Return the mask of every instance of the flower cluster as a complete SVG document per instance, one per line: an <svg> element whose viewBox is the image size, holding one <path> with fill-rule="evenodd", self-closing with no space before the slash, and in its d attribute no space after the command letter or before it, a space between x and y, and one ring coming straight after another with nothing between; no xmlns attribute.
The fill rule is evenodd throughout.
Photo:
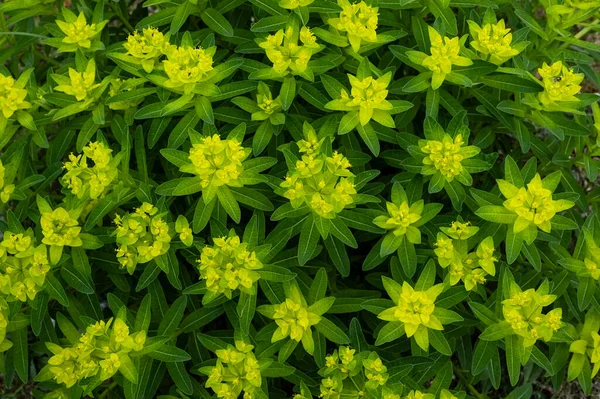
<svg viewBox="0 0 600 399"><path fill-rule="evenodd" d="M347 74L352 88L349 94L345 88L341 90L340 97L326 104L327 109L349 112L357 112L359 117L359 121L362 126L366 125L372 119L384 126L395 128L395 124L389 112L393 109L392 103L386 99L388 95L387 88L392 78L392 73L389 72L376 79L370 76L360 79L355 76Z"/></svg>
<svg viewBox="0 0 600 399"><path fill-rule="evenodd" d="M502 301L502 312L505 320L511 328L513 332L523 338L523 347L531 347L539 338L547 342L552 338L554 332L558 331L562 326L562 308L557 308L552 310L546 314L542 314L542 309L555 301L556 295L548 295L548 284L542 285L538 290L530 289L523 291L515 282L511 282L509 290L509 297Z"/></svg>
<svg viewBox="0 0 600 399"><path fill-rule="evenodd" d="M432 72L432 77L431 86L434 90L439 88L445 80L447 75L451 73L453 65L460 66L468 66L472 64L472 60L466 57L460 55L463 43L456 37L451 39L447 37L442 37L433 27L429 26L428 29L431 45L430 50L431 55L427 55L423 53L415 51L411 51L407 52L408 57L414 62L425 67Z"/></svg>
<svg viewBox="0 0 600 399"><path fill-rule="evenodd" d="M576 73L561 62L557 61L551 65L544 63L542 67L537 70L542 79L541 83L544 89L538 96L539 100L543 106L551 110L561 102L577 102L580 100L574 95L580 92L580 88L585 75Z"/></svg>
<svg viewBox="0 0 600 399"><path fill-rule="evenodd" d="M421 219L421 215L424 207L424 203L422 200L410 205L409 205L408 201L404 201L398 205L391 202L386 202L386 207L388 214L376 217L373 221L374 224L383 229L390 230L393 235L397 237L406 235L407 239L412 243L420 243L420 239L421 235L419 229L413 225Z"/></svg>
<svg viewBox="0 0 600 399"><path fill-rule="evenodd" d="M42 212L40 222L43 236L42 243L50 246L50 258L52 264L56 264L60 260L64 246L75 247L79 247L83 245L80 235L81 229L76 217L76 211L68 211L61 206L53 210L49 209Z"/></svg>
<svg viewBox="0 0 600 399"><path fill-rule="evenodd" d="M164 69L169 79L164 84L166 88L182 90L185 94L189 94L193 92L197 84L205 81L210 77L213 70L213 56L216 51L216 47L210 47L206 49L187 46L183 46L177 47L168 47L166 53L167 59L163 61Z"/></svg>
<svg viewBox="0 0 600 399"><path fill-rule="evenodd" d="M93 23L88 26L84 13L80 12L79 16L75 18L74 14L70 13L64 13L66 21L56 20L56 23L60 29L65 35L62 39L62 45L57 49L61 52L73 52L79 49L90 49L93 40L102 30L109 21L103 21L97 24Z"/></svg>
<svg viewBox="0 0 600 399"><path fill-rule="evenodd" d="M127 51L127 54L136 59L141 65L144 70L148 73L152 72L161 56L167 54L171 45L169 43L169 34L163 35L157 28L151 27L143 29L141 33L137 31L129 35L123 46Z"/></svg>
<svg viewBox="0 0 600 399"><path fill-rule="evenodd" d="M505 21L502 19L495 24L488 23L480 27L476 22L469 20L468 22L471 36L472 36L471 46L481 54L485 56L485 59L494 64L499 65L520 53L519 49L511 46L512 40L512 33L510 33L510 28L506 28Z"/></svg>
<svg viewBox="0 0 600 399"><path fill-rule="evenodd" d="M422 174L427 175L441 175L445 181L452 182L455 178L463 184L470 185L470 178L469 173L462 162L477 155L480 151L480 147L467 145L462 134L458 133L454 138L445 132L443 136L438 140L419 140L418 144L420 150L425 156L422 161L423 165Z"/></svg>
<svg viewBox="0 0 600 399"><path fill-rule="evenodd" d="M443 284L437 284L423 291L416 290L405 281L398 291L399 295L392 299L397 305L378 314L378 318L390 322L401 322L404 326L407 337L411 337L414 335L418 343L423 342L428 342L428 329L443 330L442 324L439 318L434 314L436 298L440 295L443 290Z"/></svg>
<svg viewBox="0 0 600 399"><path fill-rule="evenodd" d="M194 143L189 152L189 159L192 163L184 165L179 169L184 172L196 174L200 179L203 192L209 193L214 192L209 197L214 197L214 193L219 187L223 186L242 187L242 183L240 177L244 171L243 161L249 156L252 150L248 148L244 148L237 139L228 139L222 140L216 133L215 135L202 138L199 143Z"/></svg>
<svg viewBox="0 0 600 399"><path fill-rule="evenodd" d="M578 259L567 257L558 261L564 267L574 273L580 278L590 278L597 281L600 280L600 247L597 243L592 232L588 228L584 228L583 232L584 238L584 249Z"/></svg>
<svg viewBox="0 0 600 399"><path fill-rule="evenodd" d="M222 294L231 299L233 292L238 289L251 293L254 283L259 280L260 276L255 270L261 269L263 265L254 251L248 250L248 244L241 242L239 236L233 234L228 237L214 238L214 246L205 246L202 250L201 257L198 261L198 267L200 275L200 279L206 281L206 287L209 292L205 297L203 301L208 301L213 299Z"/></svg>
<svg viewBox="0 0 600 399"><path fill-rule="evenodd" d="M338 18L330 18L327 23L340 32L346 32L348 41L354 51L358 52L362 42L373 43L377 42L377 35L376 31L378 26L378 8L370 6L362 0L360 3L351 3L347 0L338 0L337 3L342 9Z"/></svg>
<svg viewBox="0 0 600 399"><path fill-rule="evenodd" d="M1 73L0 74L0 110L2 111L1 115L5 118L10 118L16 111L27 109L31 107L31 104L25 100L28 91L24 88L27 80L20 81L22 80L15 81L11 75L7 76Z"/></svg>
<svg viewBox="0 0 600 399"><path fill-rule="evenodd" d="M252 351L254 347L241 341L235 341L235 347L228 345L226 349L219 349L215 352L218 358L214 367L209 366L200 368L200 372L208 376L205 386L213 390L217 397L227 399L232 398L238 398L243 391L245 399L252 399L256 390L260 389L262 381L261 376L261 369L264 365L257 359Z"/></svg>
<svg viewBox="0 0 600 399"><path fill-rule="evenodd" d="M254 121L260 121L268 119L276 122L276 116L282 112L282 104L279 96L273 100L273 96L267 85L263 81L258 83L256 103L260 110L252 113L251 118Z"/></svg>
<svg viewBox="0 0 600 399"><path fill-rule="evenodd" d="M101 142L91 142L83 148L83 154L78 155L70 154L69 161L64 163L64 169L67 171L62 178L62 182L71 192L75 196L80 199L86 198L97 199L106 193L107 189L113 182L116 178L118 174L118 164L121 158L113 159L111 153L113 151Z"/></svg>
<svg viewBox="0 0 600 399"><path fill-rule="evenodd" d="M72 68L68 69L69 78L61 75L53 74L52 77L58 84L55 88L55 90L60 91L72 96L76 97L77 101L88 100L93 90L100 86L100 84L95 84L96 66L94 59L90 59L87 64L85 71L80 72Z"/></svg>
<svg viewBox="0 0 600 399"><path fill-rule="evenodd" d="M0 354L6 351L12 347L12 343L6 339L6 332L9 320L9 306L7 302L4 298L0 297Z"/></svg>
<svg viewBox="0 0 600 399"><path fill-rule="evenodd" d="M115 78L110 81L110 85L108 95L109 98L115 97L116 95L132 91L137 86L143 83L143 81L136 79L131 79L123 80L119 78ZM129 100L117 101L112 101L106 105L112 110L127 110L136 106L143 102L143 98L134 98Z"/></svg>
<svg viewBox="0 0 600 399"><path fill-rule="evenodd" d="M387 367L383 363L377 353L367 351L359 353L349 347L341 346L325 359L325 366L318 372L322 377L319 397L326 399L336 399L341 397L356 398L364 397L369 392L375 397L399 399L399 395L393 396L393 389L386 386L388 379Z"/></svg>
<svg viewBox="0 0 600 399"><path fill-rule="evenodd" d="M536 174L525 187L517 187L507 181L499 178L497 182L501 192L506 199L503 204L506 209L517 215L513 225L513 229L515 234L522 232L531 227L536 227L545 232L549 233L551 230L551 219L559 212L572 208L574 205L573 201L563 199L555 200L552 197L553 192L552 181L542 180L539 174Z"/></svg>
<svg viewBox="0 0 600 399"><path fill-rule="evenodd" d="M3 203L7 203L9 200L11 195L15 189L15 184L7 184L6 173L6 169L0 159L0 201Z"/></svg>
<svg viewBox="0 0 600 399"><path fill-rule="evenodd" d="M285 179L280 185L283 189L283 196L289 199L292 206L297 209L305 203L318 216L328 219L333 219L346 207L354 203L354 198L357 193L353 183L353 174L348 170L351 166L347 158L335 151L330 157L323 152L313 128L308 125L305 129L305 140L298 141L298 146L302 155L301 160L297 160L294 168L289 171Z"/></svg>
<svg viewBox="0 0 600 399"><path fill-rule="evenodd" d="M600 369L600 315L594 308L585 313L585 321L578 335L578 339L573 341L570 345L569 351L574 354L569 366L569 370L568 381L578 377L581 372L585 369L584 364L588 360L593 366L591 373L591 379L595 377Z"/></svg>
<svg viewBox="0 0 600 399"><path fill-rule="evenodd" d="M0 292L9 302L16 301L26 302L27 298L33 300L42 289L47 274L50 270L49 260L47 254L47 247L44 245L35 246L35 238L31 230L28 230L24 233L13 233L5 230L3 239L0 245Z"/></svg>
<svg viewBox="0 0 600 399"><path fill-rule="evenodd" d="M146 263L168 252L172 236L171 230L168 224L164 219L165 214L159 214L158 208L148 203L144 202L134 213L130 213L123 216L116 215L114 222L117 226L115 231L116 239L118 246L117 253L117 257L121 267L125 268L132 275L138 263Z"/></svg>
<svg viewBox="0 0 600 399"><path fill-rule="evenodd" d="M85 331L71 347L63 347L51 342L46 342L47 348L54 354L48 361L47 367L53 378L58 384L62 384L69 388L84 379L96 376L101 381L109 379L123 366L127 367L133 364L128 354L132 352L138 352L143 349L146 341L146 330L130 333L130 329L122 318L111 319L107 322L99 321L87 327Z"/></svg>
<svg viewBox="0 0 600 399"><path fill-rule="evenodd" d="M479 228L466 223L456 221L449 227L441 227L442 232L438 233L434 252L441 267L449 269L448 278L451 285L455 285L462 279L466 290L470 291L476 288L478 284L485 283L487 274L495 276L495 264L498 260L494 255L494 242L492 237L487 237L481 241L475 250L470 252L466 241L477 233Z"/></svg>
<svg viewBox="0 0 600 399"><path fill-rule="evenodd" d="M260 41L259 46L264 49L268 58L273 64L273 70L277 76L282 77L290 75L304 75L307 70L309 62L313 54L322 48L316 43L316 39L308 27L302 27L298 33L297 28L289 27L285 30L278 30L274 35L270 35L264 40ZM298 39L302 44L298 46Z"/></svg>

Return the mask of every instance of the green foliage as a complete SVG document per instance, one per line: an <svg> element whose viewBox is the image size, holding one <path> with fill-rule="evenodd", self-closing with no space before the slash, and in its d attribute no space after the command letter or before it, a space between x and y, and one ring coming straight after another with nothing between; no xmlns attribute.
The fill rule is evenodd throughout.
<svg viewBox="0 0 600 399"><path fill-rule="evenodd" d="M530 398L540 386L558 388L573 381L588 395L600 368L600 104L600 46L590 38L600 33L600 3L596 0L367 0L353 4L347 0L72 0L6 0L0 3L0 392L8 398L26 392L37 398L188 398L401 399Z"/></svg>

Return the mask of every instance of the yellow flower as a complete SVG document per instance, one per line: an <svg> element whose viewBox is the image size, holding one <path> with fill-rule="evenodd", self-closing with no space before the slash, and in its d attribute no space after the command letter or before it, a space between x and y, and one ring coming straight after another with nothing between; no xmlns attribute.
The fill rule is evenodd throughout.
<svg viewBox="0 0 600 399"><path fill-rule="evenodd" d="M206 81L210 76L213 69L213 56L217 47L211 47L207 49L183 46L179 47L169 48L167 52L167 60L163 61L165 71L169 79L165 83L165 87L170 88L183 90L185 94L192 93L197 83Z"/></svg>
<svg viewBox="0 0 600 399"><path fill-rule="evenodd" d="M539 338L547 342L552 338L553 333L559 330L562 326L561 318L562 314L562 308L554 309L546 314L542 314L542 308L549 305L555 301L556 295L548 295L548 286L542 286L538 290L530 289L523 292L517 284L512 282L510 286L509 297L502 301L502 310L505 320L516 334L523 338L523 343L524 347L531 347Z"/></svg>
<svg viewBox="0 0 600 399"><path fill-rule="evenodd" d="M289 336L292 339L298 342L303 341L303 345L306 340L312 340L312 334L309 328L320 321L320 316L309 311L307 306L303 303L294 301L293 299L287 298L282 304L276 305L273 318L278 326L272 337L272 342L276 342Z"/></svg>
<svg viewBox="0 0 600 399"><path fill-rule="evenodd" d="M316 39L308 27L302 27L299 34L300 41L303 45L298 45L298 31L295 31L293 27L288 27L286 31L281 30L259 42L259 46L264 49L268 58L273 64L273 71L281 77L292 75L303 75L308 68L308 64L313 54L320 50L320 46L316 43Z"/></svg>
<svg viewBox="0 0 600 399"><path fill-rule="evenodd" d="M43 236L42 242L47 245L61 247L65 246L78 247L83 244L79 235L81 231L77 220L70 215L68 211L61 207L59 207L51 212L42 213L40 222Z"/></svg>
<svg viewBox="0 0 600 399"><path fill-rule="evenodd" d="M347 33L347 39L355 52L359 52L362 42L373 43L377 42L377 35L376 30L378 26L378 8L369 6L363 0L359 3L351 3L347 0L338 0L338 4L342 9L338 18L331 18L326 22L338 31Z"/></svg>
<svg viewBox="0 0 600 399"><path fill-rule="evenodd" d="M99 34L108 21L103 21L97 24L88 25L84 14L81 11L78 17L74 19L74 15L70 16L65 15L67 21L56 20L56 23L65 36L62 41L65 45L59 47L59 51L75 51L79 48L86 49L90 49L92 40Z"/></svg>
<svg viewBox="0 0 600 399"><path fill-rule="evenodd" d="M422 59L422 65L433 72L432 79L432 87L434 90L440 87L448 74L451 73L453 65L460 66L468 66L473 63L470 59L459 55L461 49L461 45L458 37L453 38L443 37L432 27L428 26L429 35L431 44L430 53L432 54Z"/></svg>
<svg viewBox="0 0 600 399"><path fill-rule="evenodd" d="M242 183L240 177L244 171L243 161L250 155L251 149L242 147L241 143L236 139L228 139L222 140L216 133L215 135L202 138L200 143L194 143L192 147L189 151L189 159L191 163L180 167L180 171L195 174L200 178L203 191L203 195L205 202L213 198L216 193L216 189L221 186L242 187Z"/></svg>
<svg viewBox="0 0 600 399"><path fill-rule="evenodd" d="M175 230L179 235L180 240L187 246L189 246L193 243L193 239L192 230L189 226L189 222L187 220L184 215L179 215L176 221Z"/></svg>
<svg viewBox="0 0 600 399"><path fill-rule="evenodd" d="M6 339L6 329L8 325L9 319L9 308L8 304L4 298L0 297L0 353L4 352L12 347L12 343Z"/></svg>
<svg viewBox="0 0 600 399"><path fill-rule="evenodd" d="M485 55L491 63L499 65L518 54L519 50L511 46L512 38L512 33L510 33L510 28L506 28L504 20L502 19L495 24L486 24L481 27L475 22L470 20L468 21L470 33L474 40L471 42L471 46L480 53Z"/></svg>
<svg viewBox="0 0 600 399"><path fill-rule="evenodd" d="M299 7L306 7L311 4L312 4L314 0L280 0L279 2L279 6L286 9L295 9Z"/></svg>
<svg viewBox="0 0 600 399"><path fill-rule="evenodd" d="M24 88L27 82L27 79L20 79L15 82L12 76L6 76L0 73L0 108L4 117L5 118L9 118L17 111L31 108L31 104L25 100L28 91Z"/></svg>
<svg viewBox="0 0 600 399"><path fill-rule="evenodd" d="M15 184L6 184L6 169L0 159L0 200L3 203L7 203L15 189Z"/></svg>
<svg viewBox="0 0 600 399"><path fill-rule="evenodd" d="M558 61L549 66L545 62L542 67L537 70L542 79L542 84L545 90L537 95L540 101L544 106L555 106L557 102L576 102L581 101L574 95L580 92L581 87L580 83L584 80L584 75L575 73L560 61Z"/></svg>
<svg viewBox="0 0 600 399"><path fill-rule="evenodd" d="M479 147L466 145L462 134L457 134L454 140L449 134L445 134L441 140L419 140L418 144L420 151L426 155L423 159L423 165L422 174L427 175L433 175L439 173L443 176L446 181L450 182L456 178L462 178L459 181L463 182L470 179L469 173L463 166L463 161L477 155L480 151Z"/></svg>
<svg viewBox="0 0 600 399"><path fill-rule="evenodd" d="M386 289L391 298L397 305L378 314L379 319L391 322L400 322L403 324L407 337L411 337L414 335L417 342L422 349L427 350L428 344L428 329L443 330L442 324L439 318L434 314L436 298L443 292L444 284L437 284L423 291L415 291L405 280L401 287L397 283L390 279L384 279L384 283L389 284L400 289L396 292Z"/></svg>
<svg viewBox="0 0 600 399"><path fill-rule="evenodd" d="M461 240L467 240L478 232L479 228L474 226L471 226L470 222L463 223L458 221L451 222L451 228L445 227L440 227L440 230L450 237L454 239Z"/></svg>
<svg viewBox="0 0 600 399"><path fill-rule="evenodd" d="M70 67L68 71L69 75L69 79L61 75L52 75L53 79L57 81L60 84L54 89L76 97L77 101L82 101L88 99L93 90L100 86L99 84L94 84L95 80L96 67L94 59L90 59L87 64L86 70L84 72L80 72Z"/></svg>
<svg viewBox="0 0 600 399"><path fill-rule="evenodd" d="M169 33L165 36L156 28L153 27L143 28L141 35L139 31L137 31L129 35L123 46L127 51L127 54L137 59L147 73L152 72L159 57L167 53L171 45L169 43Z"/></svg>
<svg viewBox="0 0 600 399"><path fill-rule="evenodd" d="M381 124L388 127L396 127L393 119L388 111L392 110L393 104L386 100L388 93L387 89L392 77L392 73L388 72L379 78L375 79L369 76L361 80L352 75L347 74L352 88L350 94L343 88L339 99L335 99L326 104L326 108L336 110L351 112L358 111L360 124L364 126L372 119Z"/></svg>
<svg viewBox="0 0 600 399"><path fill-rule="evenodd" d="M402 236L406 234L408 229L412 230L411 236L418 235L420 238L420 231L415 226L410 226L421 219L421 214L425 203L421 200L409 206L408 202L403 202L399 205L390 202L386 202L387 211L389 216L378 216L372 222L379 227L387 230L391 230L395 236Z"/></svg>
<svg viewBox="0 0 600 399"><path fill-rule="evenodd" d="M422 393L421 391L415 390L411 390L406 397L406 399L435 399L435 395L434 395L430 393Z"/></svg>
<svg viewBox="0 0 600 399"><path fill-rule="evenodd" d="M537 227L541 230L548 233L551 231L551 220L557 213L575 206L573 202L568 200L553 200L551 190L546 187L548 183L542 180L539 174L536 174L528 184L524 187L518 188L507 181L501 179L497 180L500 190L506 199L503 206L514 213L518 216L514 223L513 228L515 234L525 230L531 226Z"/></svg>
<svg viewBox="0 0 600 399"><path fill-rule="evenodd" d="M211 300L223 293L227 298L231 298L234 291L239 289L249 293L255 282L259 280L260 275L255 271L262 268L263 264L258 258L255 252L248 250L248 244L241 242L239 236L235 235L230 237L214 238L214 246L205 246L202 250L201 257L198 262L198 267L200 274L200 279L206 281L207 290L213 294L208 297Z"/></svg>
<svg viewBox="0 0 600 399"><path fill-rule="evenodd" d="M75 156L72 152L69 156L69 161L64 163L63 168L67 171L60 181L78 198L81 199L88 197L92 199L96 199L103 195L114 181L118 175L118 165L120 158L113 160L111 149L101 142L91 142L83 148L83 155ZM89 159L92 164L87 164Z"/></svg>
<svg viewBox="0 0 600 399"><path fill-rule="evenodd" d="M147 203L143 203L141 207L136 209L135 213L122 216L116 215L114 222L117 226L113 234L116 235L116 241L118 246L117 253L117 258L122 267L126 269L132 275L138 263L146 263L158 257L166 254L170 247L170 242L172 238L172 233L162 214L158 214L158 209L151 204Z"/></svg>

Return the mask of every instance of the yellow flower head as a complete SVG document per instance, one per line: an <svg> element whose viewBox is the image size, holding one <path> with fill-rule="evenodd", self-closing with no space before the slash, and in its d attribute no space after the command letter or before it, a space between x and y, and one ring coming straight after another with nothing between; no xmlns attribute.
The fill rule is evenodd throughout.
<svg viewBox="0 0 600 399"><path fill-rule="evenodd" d="M463 167L463 161L477 155L480 151L479 147L466 145L462 134L457 134L454 140L449 134L445 134L441 140L419 140L418 144L421 151L426 155L423 159L423 174L428 175L439 173L444 177L446 181L450 182L460 175L469 173Z"/></svg>
<svg viewBox="0 0 600 399"><path fill-rule="evenodd" d="M173 234L168 224L163 218L164 214L158 214L158 209L151 204L147 203L143 203L141 207L136 209L135 213L122 216L117 215L114 221L117 226L113 234L116 235L117 249L117 258L122 267L126 269L132 275L138 263L146 263L158 257L166 254L170 247L170 243Z"/></svg>
<svg viewBox="0 0 600 399"><path fill-rule="evenodd" d="M507 181L501 179L497 180L498 185L503 195L507 198L504 202L504 207L513 212L518 216L513 227L515 234L523 231L532 225L547 233L551 232L551 220L557 213L573 207L574 203L568 200L553 200L552 196L553 192L547 186L548 183L542 180L539 174L536 174L532 180L524 187L518 188Z"/></svg>
<svg viewBox="0 0 600 399"><path fill-rule="evenodd" d="M504 20L502 19L495 24L486 24L481 27L473 21L468 21L471 35L473 39L471 42L471 46L480 53L486 56L494 64L499 65L518 54L519 50L511 47L512 37L512 33L510 33L510 28L506 28Z"/></svg>
<svg viewBox="0 0 600 399"><path fill-rule="evenodd" d="M308 64L313 54L317 52L321 47L316 43L316 39L308 27L302 27L299 32L291 27L289 27L285 30L280 30L273 35L270 35L258 44L265 50L267 57L273 64L273 71L280 76L283 77L290 75L301 75L307 70ZM299 39L302 44L297 44Z"/></svg>
<svg viewBox="0 0 600 399"><path fill-rule="evenodd" d="M542 67L537 70L542 79L542 84L545 90L537 95L542 105L547 106L557 105L556 102L577 102L580 100L574 95L580 92L581 87L580 83L584 80L584 75L575 73L559 60L551 65L544 63Z"/></svg>
<svg viewBox="0 0 600 399"><path fill-rule="evenodd" d="M66 21L56 20L56 23L65 36L62 41L65 45L59 47L59 51L75 51L79 48L86 49L90 49L92 41L101 31L108 21L103 21L97 24L91 23L93 24L88 25L84 14L81 11L78 17L74 18L74 13L65 14Z"/></svg>
<svg viewBox="0 0 600 399"><path fill-rule="evenodd" d="M235 235L228 237L214 238L214 246L205 246L202 251L198 266L200 274L200 279L206 281L207 290L213 293L215 297L223 293L227 298L231 298L234 291L238 289L249 292L255 282L259 280L260 276L255 270L261 269L263 265L254 251L248 250L248 244L241 242L239 236Z"/></svg>
<svg viewBox="0 0 600 399"><path fill-rule="evenodd" d="M137 31L129 35L126 42L123 45L127 52L127 54L137 59L147 73L151 73L159 57L167 53L170 46L169 41L169 35L163 35L157 28L151 27L143 29L141 33Z"/></svg>
<svg viewBox="0 0 600 399"><path fill-rule="evenodd" d="M275 306L275 311L273 318L278 326L278 328L273 335L272 342L276 342L289 336L292 339L298 342L302 341L305 335L311 334L310 327L316 324L320 321L320 316L309 311L307 305L288 297L285 302Z"/></svg>
<svg viewBox="0 0 600 399"><path fill-rule="evenodd" d="M547 342L552 338L553 333L559 330L562 326L561 318L563 313L561 308L554 309L546 314L542 314L542 308L549 305L554 302L556 296L547 294L548 288L545 284L537 290L529 289L523 292L517 284L512 282L510 286L510 292L509 297L502 302L503 307L502 309L505 321L509 324L513 331L524 339L523 343L524 347L531 347L539 338Z"/></svg>
<svg viewBox="0 0 600 399"><path fill-rule="evenodd" d="M118 175L118 171L117 166L120 158L113 162L112 150L101 142L91 142L83 148L83 155L75 156L72 152L69 156L69 161L64 163L63 168L67 171L60 181L78 198L81 199L88 197L92 199L96 199L103 195Z"/></svg>
<svg viewBox="0 0 600 399"><path fill-rule="evenodd" d="M458 221L453 221L450 228L446 227L441 227L440 230L450 237L454 239L461 240L467 240L478 232L479 228L474 226L471 226L470 222L463 223Z"/></svg>
<svg viewBox="0 0 600 399"><path fill-rule="evenodd" d="M433 72L432 81L432 88L435 89L439 88L445 79L445 78L452 70L452 65L461 66L468 66L473 63L470 59L459 55L461 49L461 45L458 37L453 38L443 37L433 28L430 25L428 28L431 45L430 51L431 55L423 59L422 65Z"/></svg>
<svg viewBox="0 0 600 399"><path fill-rule="evenodd" d="M427 333L427 328L438 330L444 330L439 318L433 314L435 307L435 301L444 288L442 284L436 285L424 291L415 291L407 282L403 282L400 293L397 297L391 299L396 302L396 306L379 313L378 318L386 321L403 322L407 338L417 334Z"/></svg>
<svg viewBox="0 0 600 399"><path fill-rule="evenodd" d="M0 73L0 108L4 117L9 119L16 111L27 109L31 107L31 104L25 100L28 91L24 88L27 80L19 81L21 80L15 81L12 76L6 76Z"/></svg>
<svg viewBox="0 0 600 399"><path fill-rule="evenodd" d="M226 349L220 349L215 352L218 358L216 365L212 367L201 367L200 372L209 376L205 386L212 389L220 398L229 398L236 399L242 391L244 394L243 398L254 398L253 393L262 386L260 366L259 362L252 351L253 346L236 340L236 348L229 344ZM243 351L240 345L247 347Z"/></svg>
<svg viewBox="0 0 600 399"><path fill-rule="evenodd" d="M386 202L387 211L389 216L378 216L372 222L379 227L388 230L392 230L395 236L404 236L409 228L417 231L420 238L420 233L417 228L412 225L421 219L421 215L424 208L424 202L421 200L409 206L408 202L405 201L398 205L390 202Z"/></svg>
<svg viewBox="0 0 600 399"><path fill-rule="evenodd" d="M222 140L216 133L215 135L202 138L200 143L194 143L189 152L189 157L191 164L184 165L180 170L184 172L196 174L201 180L202 190L218 188L225 185L235 187L241 187L242 183L240 177L244 171L243 161L250 155L251 149L242 147L241 143L236 139L228 139Z"/></svg>
<svg viewBox="0 0 600 399"><path fill-rule="evenodd" d="M217 47L211 47L207 49L185 46L169 48L167 52L167 60L163 61L165 71L169 79L165 83L165 87L183 90L187 94L192 93L197 83L205 82L210 76L213 69L213 56Z"/></svg>
<svg viewBox="0 0 600 399"><path fill-rule="evenodd" d="M40 222L43 236L42 243L52 246L57 246L61 247L65 246L78 247L83 244L79 235L81 231L77 220L70 215L68 211L61 207L59 207L51 212L42 213Z"/></svg>
<svg viewBox="0 0 600 399"><path fill-rule="evenodd" d="M0 201L3 203L7 203L10 199L11 195L15 189L15 184L6 184L7 180L12 182L12 178L7 179L6 174L6 169L0 159Z"/></svg>
<svg viewBox="0 0 600 399"><path fill-rule="evenodd" d="M347 0L338 0L338 4L342 9L338 18L332 18L327 21L328 24L339 31L347 33L347 38L354 51L358 52L362 42L373 43L377 42L377 35L376 31L378 26L378 8L369 6L363 0L359 3L351 3Z"/></svg>
<svg viewBox="0 0 600 399"><path fill-rule="evenodd" d="M435 399L435 395L434 395L430 393L422 393L421 391L415 390L411 390L406 397L406 399Z"/></svg>
<svg viewBox="0 0 600 399"><path fill-rule="evenodd" d="M68 71L69 75L69 78L59 75L53 74L53 78L60 84L54 89L76 97L77 101L82 101L88 99L91 92L99 86L99 84L94 84L95 81L96 67L94 59L90 59L87 64L86 70L84 72L80 72L70 67Z"/></svg>
<svg viewBox="0 0 600 399"><path fill-rule="evenodd" d="M359 111L360 124L364 126L373 118L378 122L386 126L394 126L392 118L386 111L390 111L393 107L391 103L386 100L388 93L387 89L393 74L389 72L377 79L370 76L360 80L355 76L347 74L351 85L351 90L350 94L343 88L341 92L340 105L344 106L343 110L350 112L355 111ZM330 104L338 110L337 104L334 99L335 105Z"/></svg>

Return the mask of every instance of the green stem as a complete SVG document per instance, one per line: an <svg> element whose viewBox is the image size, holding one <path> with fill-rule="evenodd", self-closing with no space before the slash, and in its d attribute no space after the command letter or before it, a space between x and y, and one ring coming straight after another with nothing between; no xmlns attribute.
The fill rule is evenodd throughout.
<svg viewBox="0 0 600 399"><path fill-rule="evenodd" d="M102 399L106 397L111 390L117 386L117 382L112 382L98 397L98 399Z"/></svg>
<svg viewBox="0 0 600 399"><path fill-rule="evenodd" d="M55 66L60 67L61 65L59 62L43 53L42 51L38 50L37 52L38 56L47 62Z"/></svg>
<svg viewBox="0 0 600 399"><path fill-rule="evenodd" d="M577 39L579 39L587 34L594 26L600 22L600 19L596 18L591 24L587 26L577 33L574 37Z"/></svg>
<svg viewBox="0 0 600 399"><path fill-rule="evenodd" d="M477 389L472 386L462 372L458 367L455 367L454 370L456 374L459 378L461 382L465 385L472 394L474 396L478 399L485 399L486 397L477 391Z"/></svg>
<svg viewBox="0 0 600 399"><path fill-rule="evenodd" d="M111 7L119 19L125 26L130 33L134 33L135 29L123 15L122 11L121 10L116 4L111 2Z"/></svg>
<svg viewBox="0 0 600 399"><path fill-rule="evenodd" d="M22 32L0 32L0 35L7 35L14 36L12 35L19 36L25 36L36 37L42 39L47 39L48 37L41 35L32 33Z"/></svg>

